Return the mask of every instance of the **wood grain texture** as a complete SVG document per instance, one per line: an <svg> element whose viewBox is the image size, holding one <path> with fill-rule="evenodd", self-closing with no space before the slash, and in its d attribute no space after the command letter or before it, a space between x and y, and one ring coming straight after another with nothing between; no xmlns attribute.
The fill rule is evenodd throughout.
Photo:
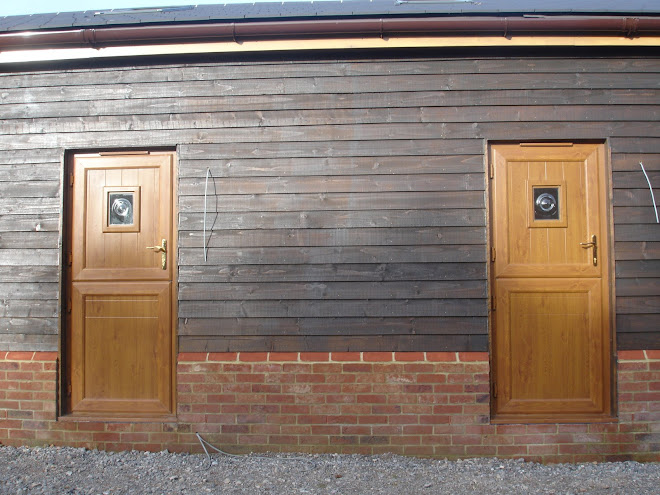
<svg viewBox="0 0 660 495"><path fill-rule="evenodd" d="M621 314L617 316L617 333L620 337L624 334L637 334L641 333L650 334L657 338L657 315L653 314Z"/></svg>
<svg viewBox="0 0 660 495"><path fill-rule="evenodd" d="M612 154L612 169L616 172L628 171L641 172L639 162L642 162L646 170L660 170L660 154L652 152L650 153L616 153Z"/></svg>
<svg viewBox="0 0 660 495"><path fill-rule="evenodd" d="M59 338L56 332L49 334L43 331L35 334L28 334L20 331L20 328L13 328L11 333L0 333L0 347L17 351L52 351L57 350ZM28 323L25 327L31 327L32 325Z"/></svg>
<svg viewBox="0 0 660 495"><path fill-rule="evenodd" d="M218 202L226 195L252 195L308 193L317 193L321 195L319 199L325 199L329 193L355 193L416 192L435 191L439 192L450 191L484 191L484 174L456 174L374 175L315 177L219 178L214 181L214 189L219 192ZM181 179L179 188L181 196L203 196L204 179ZM285 203L280 209L289 210ZM469 205L473 208L483 205ZM427 209L434 207L432 202ZM297 196L303 200L306 196ZM413 200L409 194L408 201ZM195 211L201 211L200 207Z"/></svg>
<svg viewBox="0 0 660 495"><path fill-rule="evenodd" d="M0 182L0 195L4 198L57 198L59 194L59 190L60 186L59 181L47 181L35 180L33 181L22 181Z"/></svg>
<svg viewBox="0 0 660 495"><path fill-rule="evenodd" d="M154 146L167 146L168 142L189 142L219 146L223 149L220 158L246 158L252 156L313 156L320 153L336 156L372 156L385 146L387 150L397 140L406 153L428 154L429 147L441 150L446 147L445 154L478 153L474 146L484 139L507 140L514 134L525 140L538 140L540 135L547 139L559 140L567 135L565 122L537 122L487 123L403 124L395 126L387 124L367 124L351 126L331 126L232 128L208 128L196 129L193 138L189 129L163 129L133 130L130 125L119 133L115 131L31 134L17 135L10 134L0 135L0 146L12 146L19 149L29 149L33 147L57 147L69 149L82 146L107 147L120 147L132 144L137 147ZM571 129L571 135L580 140L595 140L604 135L618 135L612 141L624 151L639 152L656 149L659 141L657 127L654 122L583 122ZM409 143L414 144L412 148L405 147ZM291 143L301 143L294 147ZM388 141L387 147L382 138Z"/></svg>
<svg viewBox="0 0 660 495"><path fill-rule="evenodd" d="M482 281L418 282L321 282L301 283L283 282L267 284L262 282L254 283L231 283L179 284L179 301L237 301L260 300L320 300L329 299L333 300L376 299L380 300L405 299L486 298L486 286Z"/></svg>
<svg viewBox="0 0 660 495"><path fill-rule="evenodd" d="M144 66L129 64L107 68L73 68L64 72L53 70L35 74L15 73L0 74L0 88L7 88L96 85L100 79L112 83L129 83L201 80L227 80L251 78L258 79L276 79L282 77L310 76L345 77L383 73L395 75L479 74L572 73L607 73L624 71L629 74L660 72L660 64L654 59L612 57L605 65L601 60L559 57L547 58L542 65L528 58L510 57L487 59L475 57L457 58L440 58L418 57L414 60L400 59L394 65L391 59L370 55L359 57L349 54L344 59L329 58L319 53L313 60L302 58L291 64L288 58L278 60L229 60L222 64L200 62L193 65L177 63Z"/></svg>
<svg viewBox="0 0 660 495"><path fill-rule="evenodd" d="M210 172L215 184L220 177L275 177L320 176L395 175L404 170L406 174L452 174L483 173L483 156L479 154L469 155L443 155L437 154L433 156L412 156L398 155L374 157L366 156L332 157L309 157L299 158L289 157L277 158L213 159L209 160L192 158L180 160L179 176L183 178L195 178L199 181L205 179L207 168ZM228 194L220 189L218 194Z"/></svg>
<svg viewBox="0 0 660 495"><path fill-rule="evenodd" d="M628 261L617 261L615 265L615 271L617 278L635 278L639 277L644 278L648 277L657 278L660 273L660 260L632 260Z"/></svg>
<svg viewBox="0 0 660 495"><path fill-rule="evenodd" d="M486 280L486 267L484 263L477 262L445 263L395 263L387 261L382 263L370 264L366 263L316 264L305 264L249 265L245 264L229 265L216 264L184 265L180 266L180 282L279 282L303 281L308 282L343 281L409 281L454 280Z"/></svg>
<svg viewBox="0 0 660 495"><path fill-rule="evenodd" d="M617 297L616 308L617 315L628 314L656 314L660 313L660 296L652 296L648 295L644 297L627 297L621 296Z"/></svg>
<svg viewBox="0 0 660 495"><path fill-rule="evenodd" d="M660 349L660 336L658 332L640 332L636 333L632 332L630 333L621 333L617 335L617 349L622 350L653 349Z"/></svg>
<svg viewBox="0 0 660 495"><path fill-rule="evenodd" d="M59 267L56 265L49 266L43 265L29 265L19 266L5 265L0 267L0 282L23 282L32 283L36 280L43 282L57 282L59 279Z"/></svg>
<svg viewBox="0 0 660 495"><path fill-rule="evenodd" d="M639 260L652 259L656 260L660 259L660 242L652 242L643 241L639 242L618 242L615 244L616 260Z"/></svg>
<svg viewBox="0 0 660 495"><path fill-rule="evenodd" d="M655 230L657 227L657 222L654 209L651 203L647 206L627 207L618 207L614 209L614 221L615 225L619 225L632 224L636 225L643 224L655 224L646 226L650 230Z"/></svg>
<svg viewBox="0 0 660 495"><path fill-rule="evenodd" d="M420 108L365 108L360 112L350 109L336 109L330 115L326 110L310 109L288 110L249 110L237 112L180 113L178 119L172 120L167 113L156 115L116 115L112 119L69 117L60 116L23 119L5 127L6 134L14 135L53 133L100 132L133 129L145 131L149 130L204 129L224 128L233 130L228 134L230 138L245 134L244 128L272 128L285 128L296 126L313 136L315 132L314 126L345 125L361 125L373 132L397 123L397 132L404 130L412 133L416 129L419 137L423 137L425 128L430 133L431 123L481 123L485 125L489 123L542 121L547 122L564 122L568 120L603 122L654 122L660 113L658 106L633 105L622 107L618 113L612 113L606 105L584 105L562 106L547 105L531 106L456 106L448 107L425 106ZM453 129L456 133L462 126L447 126L442 127L446 131Z"/></svg>
<svg viewBox="0 0 660 495"><path fill-rule="evenodd" d="M302 312L322 311L325 316L207 317L180 314L181 350L488 350L485 298L487 240L485 143L500 140L607 140L611 153L617 294L622 298L639 298L654 291L660 278L659 233L639 161L643 162L660 198L659 59L648 57L575 57L568 52L551 57L438 56L423 52L409 58L374 52L366 54L299 56L233 56L224 60L75 67L0 73L0 300L6 301L5 318L21 318L0 336L0 350L57 350L57 339L39 319L53 318L59 296L60 176L64 151L127 148L178 147L178 233L182 303L200 301L202 311L213 312L213 304L248 303L266 311L280 292ZM639 318L620 344L635 349L631 336L645 335L638 345L653 345L647 336L659 331L647 312L656 310L627 303L625 317ZM204 190L207 167L212 175L213 200L207 203L207 236L203 235ZM409 316L406 304L429 300L437 315ZM446 318L440 310L448 299L473 314ZM29 284L45 301L26 298ZM367 314L348 316L356 313L365 300ZM41 304L30 312L26 300ZM320 304L305 308L306 300ZM202 245L209 247L205 262ZM471 317L478 325L465 326Z"/></svg>
<svg viewBox="0 0 660 495"><path fill-rule="evenodd" d="M112 100L134 98L148 98L157 93L161 98L214 97L229 95L300 94L326 95L347 92L347 87L358 88L358 93L380 93L394 91L418 92L429 91L480 90L493 84L492 74L435 74L433 78L425 74L392 75L384 74L351 76L349 87L345 77L283 77L272 79L260 79L247 77L227 81L215 80L190 80L183 84L177 81L143 82L138 84L110 83L100 80L95 85L7 88L3 91L4 103L21 103L26 98L33 102L62 101ZM504 90L543 89L563 89L584 87L596 89L657 89L657 73L640 72L632 79L629 74L615 72L610 74L596 73L557 73L552 77L539 73L528 73L523 77L518 74L500 74L497 80L497 87Z"/></svg>
<svg viewBox="0 0 660 495"><path fill-rule="evenodd" d="M301 337L284 335L275 337L255 335L246 337L232 336L222 336L208 337L202 336L190 337L180 336L179 341L179 348L181 352L232 352L239 348L244 352L257 351L286 352L317 351L322 348L324 352L375 351L390 352L394 350L402 350L420 352L431 350L439 351L454 351L459 348L467 352L486 352L488 348L488 335L457 335L429 336L425 335L417 336L396 335L390 336L361 336L357 335L339 336L311 336Z"/></svg>
<svg viewBox="0 0 660 495"><path fill-rule="evenodd" d="M0 266L28 266L32 265L57 266L59 259L59 252L55 249L0 249Z"/></svg>
<svg viewBox="0 0 660 495"><path fill-rule="evenodd" d="M180 231L179 246L185 248L198 248L205 243L208 248L251 247L287 247L346 246L366 246L381 245L396 246L405 245L414 237L416 245L432 245L459 244L466 245L479 244L483 245L485 241L485 232L481 226L468 227L453 226L449 227L418 227L374 228L369 227L355 228L319 228L255 229L223 229L221 236L209 233L205 240L203 231Z"/></svg>
<svg viewBox="0 0 660 495"><path fill-rule="evenodd" d="M487 335L487 317L439 317L373 318L367 321L363 318L345 317L329 317L322 318L187 318L180 327L180 336L200 336L215 337L225 333L235 336L253 336L257 333L263 336L342 336L346 338L353 336L418 335L436 335L440 338L445 335Z"/></svg>
<svg viewBox="0 0 660 495"><path fill-rule="evenodd" d="M55 231L38 231L30 232L23 231L19 232L0 232L0 249L11 249L19 246L23 248L36 249L58 249L59 239L59 233Z"/></svg>
<svg viewBox="0 0 660 495"><path fill-rule="evenodd" d="M60 172L60 162L41 163L35 161L35 163L20 163L16 164L8 163L0 163L0 182L35 181L50 181L59 182ZM2 155L1 160L10 162L12 160L8 157Z"/></svg>
<svg viewBox="0 0 660 495"><path fill-rule="evenodd" d="M277 229L320 229L385 228L467 226L485 226L485 210L473 208L465 209L416 209L412 208L398 210L344 211L337 212L315 211L224 213L207 214L207 220L219 231L226 229L232 230ZM186 231L203 230L204 218L203 213L181 213L179 219L181 229Z"/></svg>
<svg viewBox="0 0 660 495"><path fill-rule="evenodd" d="M651 296L656 296L660 295L660 279L656 278L645 278L623 279L617 279L616 286L616 293L619 297L632 296L642 297Z"/></svg>
<svg viewBox="0 0 660 495"><path fill-rule="evenodd" d="M653 201L651 197L650 189L646 188L634 188L618 189L614 190L613 204L615 207L626 206L632 206L653 207ZM660 187L653 190L656 206L660 206Z"/></svg>
<svg viewBox="0 0 660 495"><path fill-rule="evenodd" d="M397 317L406 316L410 317L421 316L425 317L440 316L487 316L487 301L475 299L446 298L448 299L382 300L373 299L341 300L312 300L300 299L289 301L285 300L233 301L216 301L200 300L179 302L179 318L205 317L210 318L252 318L323 317L334 317L340 314L346 317Z"/></svg>
<svg viewBox="0 0 660 495"><path fill-rule="evenodd" d="M157 115L168 114L187 114L203 112L226 112L228 108L232 111L267 111L325 109L329 110L344 109L354 109L367 110L377 108L461 107L482 106L525 106L583 105L587 102L591 105L617 105L617 109L627 105L657 105L659 91L650 89L581 89L577 88L538 90L496 90L492 88L470 91L437 91L369 93L339 93L324 95L283 95L273 94L242 96L238 95L228 95L212 98L197 96L163 99L157 102L150 98L121 98L121 106L114 100L96 100L78 101L74 107L66 102L42 102L37 105L26 106L19 103L0 105L7 118L26 119L73 117L80 118L101 115L106 116L129 115L152 115L156 121L164 121Z"/></svg>
<svg viewBox="0 0 660 495"><path fill-rule="evenodd" d="M244 265L263 264L273 265L278 263L307 265L314 264L369 263L373 264L392 263L477 262L487 261L484 247L479 245L447 245L443 246L371 246L321 247L243 248L238 250L234 248L213 248L208 250L207 263ZM182 248L179 252L179 265L200 264L204 262L203 249Z"/></svg>
<svg viewBox="0 0 660 495"><path fill-rule="evenodd" d="M0 316L10 318L55 318L59 315L58 300L53 300L35 299L34 296L31 298L7 300L0 309ZM11 325L15 325L17 322L10 322ZM37 331L39 330L27 329L30 331Z"/></svg>
<svg viewBox="0 0 660 495"><path fill-rule="evenodd" d="M418 191L412 203L409 191L386 191L384 187L372 186L371 192L356 192L361 184L357 181L351 185L356 191L335 193L331 192L303 193L295 194L289 193L220 194L212 198L206 201L207 210L214 212L269 212L342 211L400 209L408 209L414 204L418 209L453 208L473 208L483 200L483 192L479 190L475 191ZM204 212L205 201L203 196L183 196L180 202L180 212ZM443 183L441 187L447 188L456 187L465 188L470 186L470 182L476 182L478 187L483 184L482 180L471 181L461 178L444 184L444 178L436 180ZM288 191L295 190L293 186L284 188ZM229 186L221 190L237 190Z"/></svg>
<svg viewBox="0 0 660 495"><path fill-rule="evenodd" d="M660 242L660 229L656 228L650 228L643 224L618 224L615 229L614 237L616 242L623 241Z"/></svg>
<svg viewBox="0 0 660 495"><path fill-rule="evenodd" d="M30 316L22 318L18 317L4 317L0 318L0 333L6 336L0 338L0 342L4 341L11 342L13 336L18 341L22 341L22 336L32 335L31 340L36 341L39 336L50 335L56 336L58 332L58 318L38 318ZM46 339L52 343L53 339Z"/></svg>

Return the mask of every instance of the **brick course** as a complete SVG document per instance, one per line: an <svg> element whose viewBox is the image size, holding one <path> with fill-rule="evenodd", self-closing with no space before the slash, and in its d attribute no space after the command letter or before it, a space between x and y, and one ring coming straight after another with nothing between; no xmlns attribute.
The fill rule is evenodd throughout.
<svg viewBox="0 0 660 495"><path fill-rule="evenodd" d="M57 352L0 352L0 443L12 445L64 445L111 450L139 449L201 452L195 432L230 452L271 451L335 452L373 454L388 452L401 454L455 458L479 456L517 457L544 462L572 462L618 460L660 461L660 351L620 351L618 358L618 421L610 423L576 424L489 425L489 373L487 353L440 352L242 353L183 353L178 356L177 379L178 423L129 423L56 420Z"/></svg>

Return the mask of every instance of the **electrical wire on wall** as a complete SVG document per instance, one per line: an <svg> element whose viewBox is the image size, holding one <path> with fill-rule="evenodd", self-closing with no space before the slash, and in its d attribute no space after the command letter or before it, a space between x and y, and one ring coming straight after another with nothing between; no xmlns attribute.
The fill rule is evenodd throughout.
<svg viewBox="0 0 660 495"><path fill-rule="evenodd" d="M218 216L217 195L215 180L211 172L210 167L207 167L205 184L204 197L203 233L203 242L204 260L206 263L208 256L208 250L213 231L214 226ZM207 229L207 206L208 188L209 178L211 178L213 185L215 201L215 215L210 228L208 239L206 235Z"/></svg>
<svg viewBox="0 0 660 495"><path fill-rule="evenodd" d="M656 223L660 223L660 219L658 213L658 211L654 195L653 188L648 175L645 170L643 163L640 160L639 164L643 172L649 187L651 196L652 204L654 208Z"/></svg>

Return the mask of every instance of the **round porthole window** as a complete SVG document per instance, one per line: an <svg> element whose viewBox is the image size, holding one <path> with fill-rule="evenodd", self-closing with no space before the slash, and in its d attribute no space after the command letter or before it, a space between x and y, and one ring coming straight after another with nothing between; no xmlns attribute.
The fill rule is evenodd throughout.
<svg viewBox="0 0 660 495"><path fill-rule="evenodd" d="M123 226L132 225L134 221L134 192L110 192L108 200L109 207L108 216L108 225L114 225Z"/></svg>
<svg viewBox="0 0 660 495"><path fill-rule="evenodd" d="M552 213L557 207L557 203L556 198L552 195L548 193L542 193L536 200L536 207L545 213Z"/></svg>
<svg viewBox="0 0 660 495"><path fill-rule="evenodd" d="M533 202L534 220L559 220L559 211L560 207L558 199L559 197L559 187L534 187L533 192Z"/></svg>
<svg viewBox="0 0 660 495"><path fill-rule="evenodd" d="M113 201L112 207L112 211L116 216L121 218L125 218L129 216L131 212L131 204L127 199L123 198L118 198Z"/></svg>

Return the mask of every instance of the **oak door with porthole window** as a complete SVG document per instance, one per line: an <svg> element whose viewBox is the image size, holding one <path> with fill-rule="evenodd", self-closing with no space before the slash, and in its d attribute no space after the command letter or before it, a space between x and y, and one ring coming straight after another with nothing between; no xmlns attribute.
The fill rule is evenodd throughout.
<svg viewBox="0 0 660 495"><path fill-rule="evenodd" d="M561 143L537 144L493 144L490 155L492 170L491 206L493 259L492 268L492 289L494 300L492 316L492 420L500 422L575 422L607 420L611 414L611 361L609 255L604 145L598 144Z"/></svg>
<svg viewBox="0 0 660 495"><path fill-rule="evenodd" d="M172 180L174 157L172 153L159 152L139 154L81 154L73 156L71 165L70 244L71 256L68 280L70 301L70 315L66 334L67 376L65 410L69 415L108 418L142 417L155 418L173 415L172 238Z"/></svg>

